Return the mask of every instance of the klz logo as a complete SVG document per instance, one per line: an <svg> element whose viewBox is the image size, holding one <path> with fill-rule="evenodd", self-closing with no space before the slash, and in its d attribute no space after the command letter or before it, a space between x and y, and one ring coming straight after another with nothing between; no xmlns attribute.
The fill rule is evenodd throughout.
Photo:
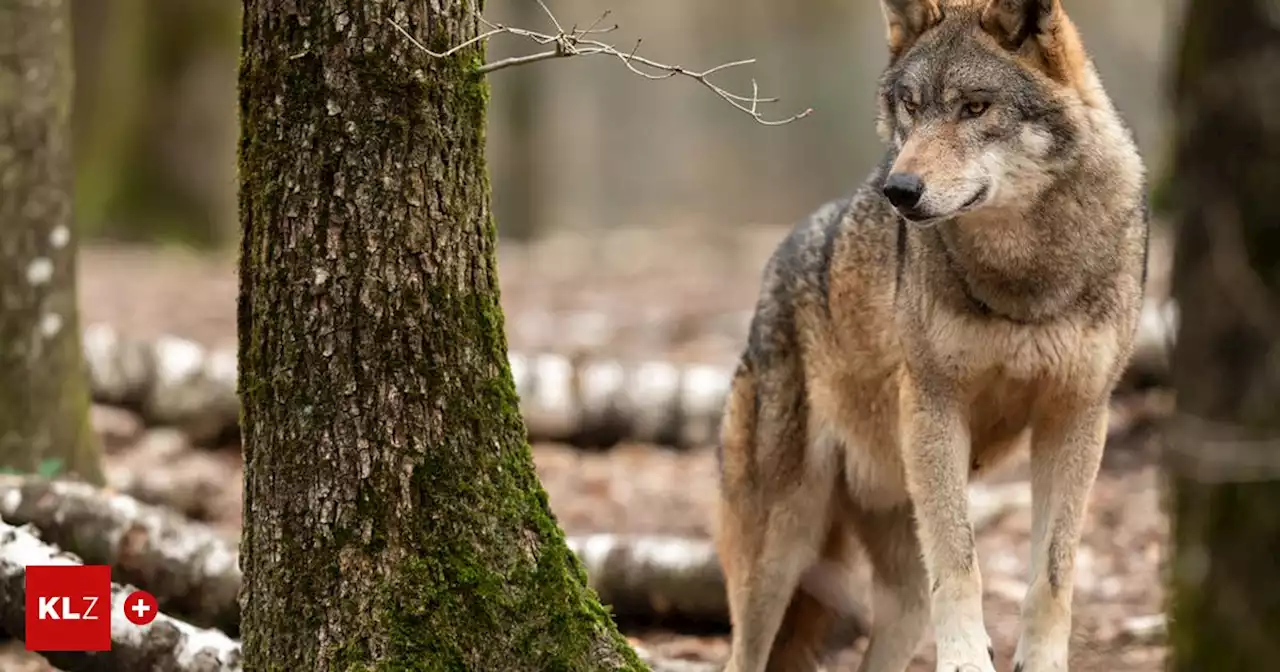
<svg viewBox="0 0 1280 672"><path fill-rule="evenodd" d="M25 643L28 651L109 651L111 643L111 579L110 568L104 565L86 566L61 565L57 566L26 566L25 587L26 596Z"/></svg>
<svg viewBox="0 0 1280 672"><path fill-rule="evenodd" d="M96 597L86 597L82 598L86 604L81 612L73 611L71 606L72 600L68 597L59 597L47 598L42 596L38 598L39 604L38 620L99 620L99 616L94 613L94 608L100 599ZM60 611L57 609L60 603Z"/></svg>

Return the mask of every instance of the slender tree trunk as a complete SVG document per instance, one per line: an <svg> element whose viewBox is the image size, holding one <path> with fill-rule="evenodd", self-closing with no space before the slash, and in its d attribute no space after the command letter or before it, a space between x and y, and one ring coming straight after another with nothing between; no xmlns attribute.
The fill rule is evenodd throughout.
<svg viewBox="0 0 1280 672"><path fill-rule="evenodd" d="M1190 419L1171 435L1174 532L1172 629L1174 671L1203 672L1274 669L1280 657L1280 440L1280 200L1280 114L1280 30L1273 3L1262 0L1190 0L1176 84L1179 127L1173 188L1180 227L1173 291L1181 309L1180 328L1173 362L1180 415Z"/></svg>
<svg viewBox="0 0 1280 672"><path fill-rule="evenodd" d="M72 228L70 125L71 75L69 7L66 0L6 0L0 4L0 467L22 471L52 470L98 483L102 480L99 451L88 420L89 390L82 358L76 292L75 243Z"/></svg>
<svg viewBox="0 0 1280 672"><path fill-rule="evenodd" d="M241 201L240 386L246 473L242 560L245 582L242 628L247 670L552 670L643 669L592 591L553 517L533 466L507 360L484 153L486 83L473 72L485 56L479 45L436 60L414 47L397 24L430 49L443 51L475 34L478 21L458 0L246 0L241 65Z"/></svg>

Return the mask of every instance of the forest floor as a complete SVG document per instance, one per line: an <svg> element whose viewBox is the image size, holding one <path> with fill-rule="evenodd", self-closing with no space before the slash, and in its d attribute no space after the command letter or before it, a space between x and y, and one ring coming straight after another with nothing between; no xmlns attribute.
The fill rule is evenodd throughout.
<svg viewBox="0 0 1280 672"><path fill-rule="evenodd" d="M530 252L504 246L499 260L510 347L518 351L592 350L613 357L669 358L731 365L745 333L716 319L752 308L765 258L785 231L776 227L727 231L713 238L685 232L613 235L610 244L598 245L566 237ZM1136 423L1111 444L1093 498L1078 562L1071 669L1075 672L1156 672L1164 668L1162 565L1168 532L1151 438ZM659 446L623 444L601 452L541 443L533 448L538 470L560 524L569 533L655 533L707 538L711 534L716 467L711 447L680 452ZM96 246L81 250L80 279L82 325L107 321L129 335L175 334L210 346L235 347L235 256L201 257L180 251ZM985 591L987 624L995 643L999 670L1009 670L1017 636L1018 607L1024 590L1030 523L1030 510L1017 510L979 533L979 551ZM650 628L626 633L636 641L669 657L721 662L728 654L728 638L724 632L689 633ZM108 441L108 466L132 465L131 455L146 435L136 420L114 409L96 407L95 424ZM226 489L210 507L213 520L230 538L238 534L240 520L239 450L235 444L217 450L227 466ZM50 669L37 658L22 653L19 642L0 650L0 670L35 672ZM1135 419L1155 413L1168 402L1158 394L1119 400L1120 408ZM832 670L853 670L865 641L837 654ZM911 671L933 670L932 645L924 645ZM1025 464L1016 464L1000 478L1022 478Z"/></svg>

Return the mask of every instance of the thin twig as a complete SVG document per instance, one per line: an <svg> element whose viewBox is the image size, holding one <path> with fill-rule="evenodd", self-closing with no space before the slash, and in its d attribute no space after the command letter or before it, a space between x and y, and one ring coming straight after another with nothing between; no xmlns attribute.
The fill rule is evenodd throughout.
<svg viewBox="0 0 1280 672"><path fill-rule="evenodd" d="M734 93L711 81L710 76L721 71L754 63L756 59L745 59L722 64L702 71L696 71L677 65L669 65L636 55L640 45L639 39L631 52L621 52L612 45L592 38L591 36L617 30L617 25L601 28L597 26L611 13L607 10L584 30L575 25L568 32L542 0L536 0L555 28L556 33L550 34L493 23L476 13L477 19L486 28L484 32L443 52L435 52L427 48L400 25L391 20L391 24L417 48L432 57L443 58L450 56L465 48L500 34L507 34L528 39L539 45L555 45L552 49L503 59L485 64L475 71L480 76L507 68L539 61L577 56L607 55L619 59L630 72L650 80L665 79L679 75L694 80L737 109L747 114L760 124L771 126L787 124L812 114L812 107L781 120L766 120L759 108L761 104L778 102L778 98L759 98L757 83L752 79L752 94L747 96Z"/></svg>

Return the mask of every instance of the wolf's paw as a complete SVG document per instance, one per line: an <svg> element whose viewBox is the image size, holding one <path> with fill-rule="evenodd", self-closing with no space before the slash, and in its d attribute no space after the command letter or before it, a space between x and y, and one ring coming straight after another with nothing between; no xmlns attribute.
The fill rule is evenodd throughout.
<svg viewBox="0 0 1280 672"><path fill-rule="evenodd" d="M988 644L984 653L971 653L963 656L959 651L952 650L947 652L939 651L938 662L936 668L937 672L995 672L994 663L994 649Z"/></svg>
<svg viewBox="0 0 1280 672"><path fill-rule="evenodd" d="M1016 660L1014 667L1014 672L1067 672L1068 669L1065 663L1059 663L1055 661L1042 661L1031 659L1026 660Z"/></svg>
<svg viewBox="0 0 1280 672"><path fill-rule="evenodd" d="M1014 672L1068 672L1068 660L1065 638L1045 640L1035 640L1024 636L1020 641L1014 656Z"/></svg>
<svg viewBox="0 0 1280 672"><path fill-rule="evenodd" d="M934 609L937 659L936 672L995 672L992 641L983 623L981 605L976 599L968 603L935 604Z"/></svg>
<svg viewBox="0 0 1280 672"><path fill-rule="evenodd" d="M983 665L967 664L963 664L958 667L944 663L937 667L938 672L995 672L994 666L989 663Z"/></svg>

